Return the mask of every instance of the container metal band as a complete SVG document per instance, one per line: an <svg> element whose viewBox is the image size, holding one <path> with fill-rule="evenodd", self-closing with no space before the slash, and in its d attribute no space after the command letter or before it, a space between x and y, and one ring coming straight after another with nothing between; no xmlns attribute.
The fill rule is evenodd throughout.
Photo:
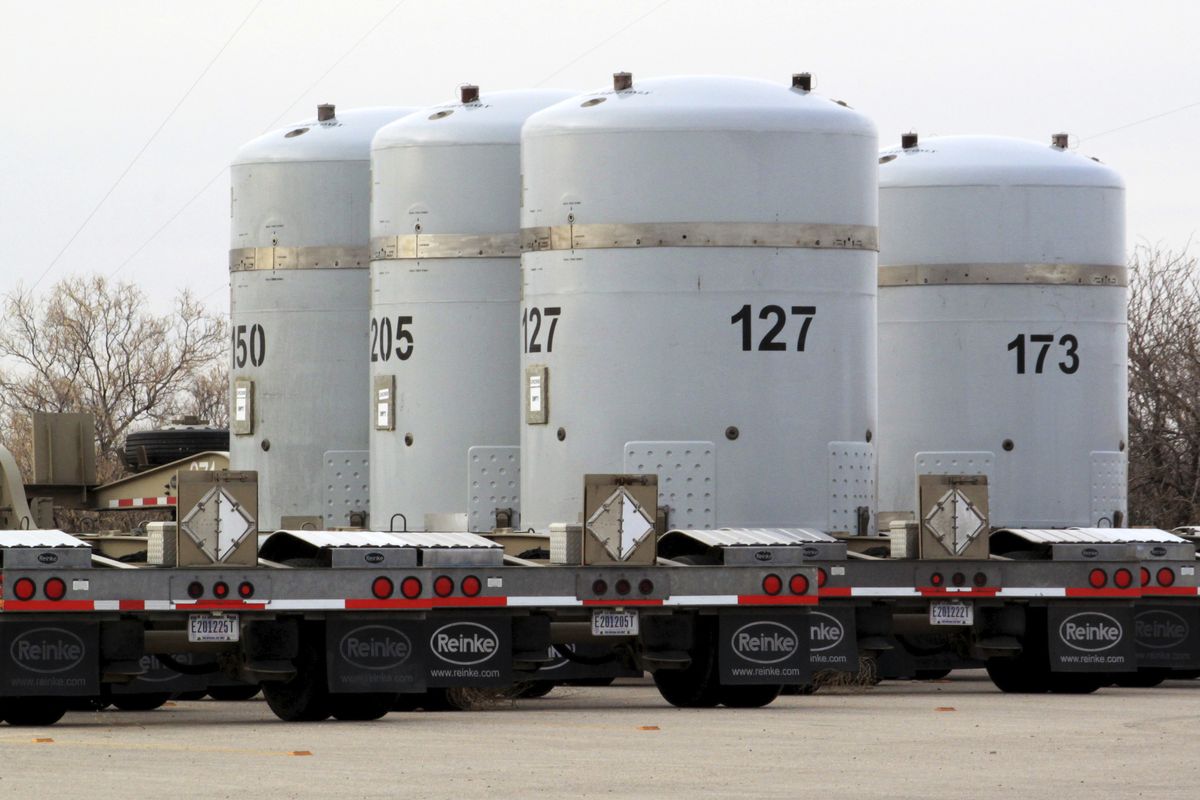
<svg viewBox="0 0 1200 800"><path fill-rule="evenodd" d="M455 258L517 257L521 254L519 234L416 234L371 238L370 260Z"/></svg>
<svg viewBox="0 0 1200 800"><path fill-rule="evenodd" d="M986 284L1009 285L1068 285L1122 287L1128 286L1128 268L1120 265L1042 263L960 263L931 265L900 265L880 266L878 272L878 285L882 287L936 285L975 285Z"/></svg>
<svg viewBox="0 0 1200 800"><path fill-rule="evenodd" d="M229 267L231 272L262 270L309 269L342 269L365 268L369 265L369 253L367 247L344 247L332 246L290 247L278 246L274 247L240 248L229 250Z"/></svg>
<svg viewBox="0 0 1200 800"><path fill-rule="evenodd" d="M580 224L527 228L522 230L522 251L662 247L744 247L861 250L878 251L878 229L872 226L805 223L702 223Z"/></svg>

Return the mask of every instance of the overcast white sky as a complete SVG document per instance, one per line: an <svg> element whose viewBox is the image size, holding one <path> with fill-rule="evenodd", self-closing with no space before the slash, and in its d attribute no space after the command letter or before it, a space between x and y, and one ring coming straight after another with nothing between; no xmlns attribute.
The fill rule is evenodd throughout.
<svg viewBox="0 0 1200 800"><path fill-rule="evenodd" d="M0 0L0 95L5 121L0 127L0 292L36 282L107 192L111 194L42 280L39 290L70 273L95 272L135 281L161 304L188 285L216 309L227 310L228 161L240 144L269 128L311 115L316 103L422 105L450 100L458 83L475 82L490 90L541 85L587 89L607 83L613 70L629 70L640 76L721 72L784 81L796 70L815 73L818 91L846 101L875 119L884 146L911 128L924 134L989 133L1044 140L1060 129L1082 139L1080 149L1119 169L1128 184L1128 239L1181 247L1200 232L1200 162L1194 154L1200 133L1200 4L1194 0L1125 2L1109 0L851 2L847 0L609 0L405 0L139 0ZM227 41L228 45L118 185L118 178ZM1191 104L1190 108L1123 130L1098 134Z"/></svg>

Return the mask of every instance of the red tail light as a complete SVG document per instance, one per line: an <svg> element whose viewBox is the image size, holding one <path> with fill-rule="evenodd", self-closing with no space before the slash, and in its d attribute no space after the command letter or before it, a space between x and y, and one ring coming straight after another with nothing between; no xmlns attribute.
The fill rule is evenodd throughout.
<svg viewBox="0 0 1200 800"><path fill-rule="evenodd" d="M931 585L935 587L940 587L944 584L944 579L941 573L936 572L931 575L930 580Z"/></svg>
<svg viewBox="0 0 1200 800"><path fill-rule="evenodd" d="M772 595L778 595L782 591L783 583L781 578L777 575L773 574L769 574L763 578L762 584L762 588L765 594Z"/></svg>
<svg viewBox="0 0 1200 800"><path fill-rule="evenodd" d="M1140 568L1140 585L1144 587L1149 585L1151 581L1151 573L1149 569L1144 566Z"/></svg>
<svg viewBox="0 0 1200 800"><path fill-rule="evenodd" d="M803 595L807 593L809 588L809 581L807 577L800 574L791 576L789 583L789 588L792 593L798 595Z"/></svg>
<svg viewBox="0 0 1200 800"><path fill-rule="evenodd" d="M1157 581L1161 586L1168 587L1172 585L1175 581L1175 574L1170 568L1164 567L1157 571Z"/></svg>
<svg viewBox="0 0 1200 800"><path fill-rule="evenodd" d="M630 581L624 578L616 580L615 588L618 595L624 596L627 595L631 592L632 588Z"/></svg>
<svg viewBox="0 0 1200 800"><path fill-rule="evenodd" d="M482 586L480 580L474 576L466 576L461 583L461 589L463 594L468 597L476 597L481 591Z"/></svg>
<svg viewBox="0 0 1200 800"><path fill-rule="evenodd" d="M238 589L239 596L245 599L252 598L255 592L255 588L252 583L245 581L240 583Z"/></svg>
<svg viewBox="0 0 1200 800"><path fill-rule="evenodd" d="M638 586L639 592L643 595L649 595L653 593L654 589L653 581L647 578L645 578L640 581Z"/></svg>
<svg viewBox="0 0 1200 800"><path fill-rule="evenodd" d="M955 587L963 587L966 582L966 578L965 574L960 572L955 572L952 577L952 582Z"/></svg>
<svg viewBox="0 0 1200 800"><path fill-rule="evenodd" d="M31 599L34 595L36 591L36 585L33 580L26 578L21 578L14 583L13 588L14 596L19 600L26 601Z"/></svg>
<svg viewBox="0 0 1200 800"><path fill-rule="evenodd" d="M592 593L598 596L602 596L608 592L608 585L606 581L602 579L595 579L592 585Z"/></svg>
<svg viewBox="0 0 1200 800"><path fill-rule="evenodd" d="M982 572L976 572L973 578L974 585L977 587L985 587L987 584L987 575Z"/></svg>
<svg viewBox="0 0 1200 800"><path fill-rule="evenodd" d="M1133 580L1132 574L1129 569L1121 568L1116 570L1113 576L1113 581L1115 586L1121 589L1129 588L1132 584Z"/></svg>
<svg viewBox="0 0 1200 800"><path fill-rule="evenodd" d="M449 576L440 576L435 579L433 586L435 594L441 597L446 597L453 593L454 587L454 582Z"/></svg>
<svg viewBox="0 0 1200 800"><path fill-rule="evenodd" d="M817 584L819 588L825 586L828 580L828 574L825 568L819 566L817 574Z"/></svg>
<svg viewBox="0 0 1200 800"><path fill-rule="evenodd" d="M54 602L63 599L66 593L66 584L62 579L55 577L47 580L43 586L43 590L46 597Z"/></svg>
<svg viewBox="0 0 1200 800"><path fill-rule="evenodd" d="M386 599L391 597L394 591L394 584L390 579L384 576L381 576L374 579L372 586L372 593L378 599Z"/></svg>
<svg viewBox="0 0 1200 800"><path fill-rule="evenodd" d="M190 598L194 599L198 599L202 597L204 593L204 586L198 581L191 581L187 588L187 593Z"/></svg>
<svg viewBox="0 0 1200 800"><path fill-rule="evenodd" d="M422 585L420 580L414 577L406 577L401 584L401 592L406 599L414 599L419 597L422 591Z"/></svg>
<svg viewBox="0 0 1200 800"><path fill-rule="evenodd" d="M1092 587L1097 589L1102 588L1107 584L1107 575L1102 569L1096 568L1089 573L1089 582Z"/></svg>
<svg viewBox="0 0 1200 800"><path fill-rule="evenodd" d="M227 583L223 582L216 582L213 587L213 596L219 599L223 599L229 595L229 587Z"/></svg>

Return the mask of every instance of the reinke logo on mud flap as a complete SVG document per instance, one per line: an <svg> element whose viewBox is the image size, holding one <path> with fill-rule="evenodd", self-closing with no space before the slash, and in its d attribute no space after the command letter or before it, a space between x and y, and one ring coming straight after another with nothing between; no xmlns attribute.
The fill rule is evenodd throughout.
<svg viewBox="0 0 1200 800"><path fill-rule="evenodd" d="M14 662L29 671L44 674L55 674L69 671L79 665L83 660L86 649L81 638L68 630L57 628L40 628L20 634L11 642L10 654Z"/></svg>
<svg viewBox="0 0 1200 800"><path fill-rule="evenodd" d="M756 621L742 626L735 631L731 640L731 648L742 659L759 664L775 664L786 660L797 653L799 643L794 631L789 627L781 623L768 621Z"/></svg>
<svg viewBox="0 0 1200 800"><path fill-rule="evenodd" d="M471 622L457 622L445 625L435 631L430 639L430 646L436 656L446 662L462 666L469 666L484 663L495 655L499 647L499 638L493 630L482 624Z"/></svg>
<svg viewBox="0 0 1200 800"><path fill-rule="evenodd" d="M411 642L405 634L393 628L381 625L369 625L357 628L344 635L339 643L339 652L345 661L359 668L370 670L384 670L400 666L408 660L412 652Z"/></svg>
<svg viewBox="0 0 1200 800"><path fill-rule="evenodd" d="M1098 612L1079 612L1068 617L1060 624L1059 635L1063 642L1072 648L1084 652L1098 652L1112 648L1120 642L1123 634L1123 629L1119 622L1109 615Z"/></svg>

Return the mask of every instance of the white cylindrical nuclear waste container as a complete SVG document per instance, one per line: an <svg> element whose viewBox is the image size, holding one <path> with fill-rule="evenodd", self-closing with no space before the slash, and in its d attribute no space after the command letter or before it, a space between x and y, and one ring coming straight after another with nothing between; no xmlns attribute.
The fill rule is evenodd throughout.
<svg viewBox="0 0 1200 800"><path fill-rule="evenodd" d="M370 430L370 479L374 527L423 530L427 513L436 529L492 530L498 508L516 515L519 474L519 343L513 331L519 318L520 266L520 128L529 115L574 93L557 90L527 90L480 94L477 86L463 86L459 102L429 108L384 127L376 134L372 149L370 355L373 412Z"/></svg>
<svg viewBox="0 0 1200 800"><path fill-rule="evenodd" d="M368 372L361 356L367 345L370 141L377 129L411 111L404 108L372 108L336 113L333 106L320 106L318 117L257 138L240 149L231 166L232 202L230 266L232 348L230 426L230 462L232 468L259 472L259 529L272 530L284 524L322 528L349 524L367 511Z"/></svg>
<svg viewBox="0 0 1200 800"><path fill-rule="evenodd" d="M863 114L811 92L808 74L794 76L792 85L729 77L674 77L637 82L620 72L611 89L574 97L530 117L522 133L524 256L520 332L523 353L522 526L545 530L551 523L580 520L585 473L656 473L669 526L688 528L725 526L806 527L853 531L868 526L874 508L876 188L876 128Z"/></svg>
<svg viewBox="0 0 1200 800"><path fill-rule="evenodd" d="M1066 148L1066 135L1056 135L1050 145L1000 137L958 136L921 140L909 133L900 146L882 152L880 160L879 377L880 389L880 511L911 519L916 510L919 474L987 474L991 525L1008 527L1047 527L1119 524L1125 512L1127 412L1127 293L1123 182L1114 170Z"/></svg>

